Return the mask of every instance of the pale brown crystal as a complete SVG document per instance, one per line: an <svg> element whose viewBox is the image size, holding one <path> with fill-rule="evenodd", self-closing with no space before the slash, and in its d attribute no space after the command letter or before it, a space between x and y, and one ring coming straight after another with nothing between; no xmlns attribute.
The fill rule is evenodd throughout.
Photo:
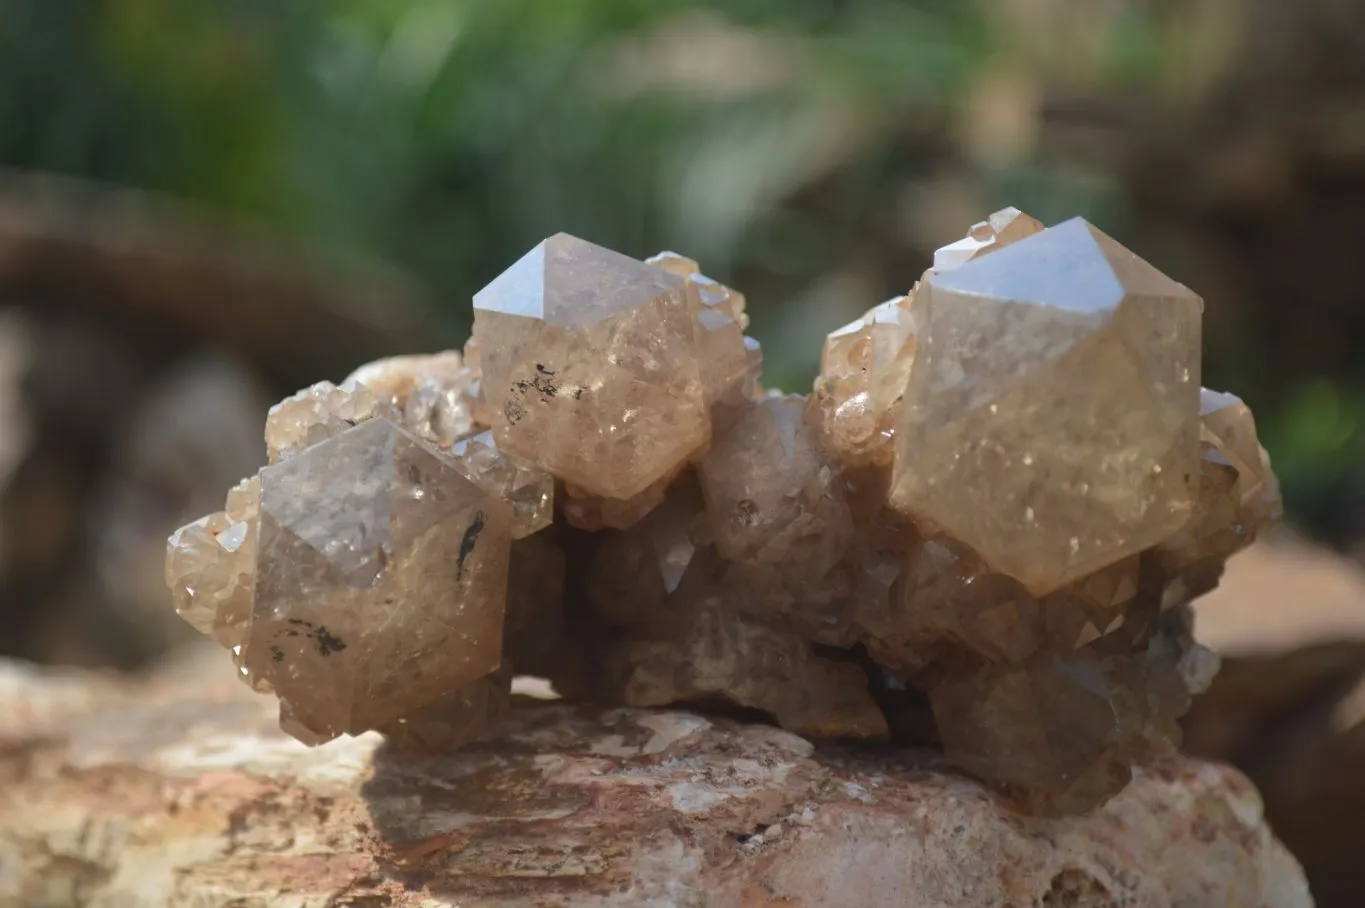
<svg viewBox="0 0 1365 908"><path fill-rule="evenodd" d="M238 484L228 493L225 510L208 515L177 530L168 541L166 575L177 613L200 632L210 635L220 644L230 649L245 643L247 624L252 606L258 519L259 484L254 477Z"/></svg>
<svg viewBox="0 0 1365 908"><path fill-rule="evenodd" d="M321 382L272 408L265 426L271 465L230 491L224 509L185 526L168 541L167 577L178 612L231 651L247 684L279 695L281 727L309 745L377 728L397 746L440 750L466 743L505 711L513 672L547 678L559 695L641 706L683 705L772 720L800 734L939 745L949 759L1016 796L1022 808L1055 813L1090 809L1121 788L1137 763L1178 743L1177 720L1217 671L1218 657L1193 642L1190 599L1215 586L1225 561L1279 519L1279 488L1249 411L1237 397L1199 389L1200 299L1080 219L1051 228L1006 208L941 250L917 287L829 335L811 397L763 392L742 295L704 276L695 260L664 252L643 263L561 233L536 247L475 297L475 332L463 351L386 359L363 367L339 386Z"/></svg>
<svg viewBox="0 0 1365 908"><path fill-rule="evenodd" d="M392 357L367 364L351 374L346 381L357 383L384 401L400 414L400 424L420 438L442 447L449 447L457 440L474 432L479 426L475 418L478 372L465 364L460 353L453 350L435 354Z"/></svg>
<svg viewBox="0 0 1365 908"><path fill-rule="evenodd" d="M914 299L920 339L898 422L892 500L902 511L938 526L981 554L994 569L1017 578L1035 594L1044 594L1115 561L1156 544L1187 522L1197 496L1200 320L1202 301L1081 219L1074 219L923 282Z"/></svg>
<svg viewBox="0 0 1365 908"><path fill-rule="evenodd" d="M671 484L683 470L686 465L681 464L638 494L627 499L609 498L594 495L570 483L565 483L562 509L565 521L573 527L590 531L605 529L629 529L662 503Z"/></svg>
<svg viewBox="0 0 1365 908"><path fill-rule="evenodd" d="M708 402L721 401L735 404L746 395L748 385L757 375L752 375L743 331L748 324L744 296L700 273L698 263L674 253L664 252L646 260L646 263L686 279L695 293L699 302L697 338L700 358L703 364L702 375Z"/></svg>
<svg viewBox="0 0 1365 908"><path fill-rule="evenodd" d="M499 668L512 517L509 505L466 480L448 458L387 419L374 419L349 429L261 472L260 533L254 607L245 665L273 685L299 724L323 739L383 726Z"/></svg>
<svg viewBox="0 0 1365 908"><path fill-rule="evenodd" d="M965 238L936 250L933 263L933 271L938 272L950 270L989 253L1042 231L1044 227L1040 222L1015 208L1010 207L993 213L987 220L973 225Z"/></svg>
<svg viewBox="0 0 1365 908"><path fill-rule="evenodd" d="M1192 517L1185 526L1155 547L1149 557L1164 582L1163 595L1167 605L1184 602L1211 590L1218 582L1225 560L1254 541L1258 534L1278 521L1281 509L1278 482L1270 470L1268 457L1257 441L1254 422L1249 408L1233 395L1201 389L1201 449L1199 494Z"/></svg>
<svg viewBox="0 0 1365 908"><path fill-rule="evenodd" d="M516 457L499 450L489 430L464 438L450 446L453 465L469 480L492 495L501 498L511 506L513 517L512 534L514 539L527 536L549 525L553 520L554 477Z"/></svg>
<svg viewBox="0 0 1365 908"><path fill-rule="evenodd" d="M898 297L872 308L861 318L828 335L822 353L820 373L808 405L808 419L820 429L824 439L845 465L853 466L872 464L890 467L895 412L908 379L916 348L916 338L909 297Z"/></svg>
<svg viewBox="0 0 1365 908"><path fill-rule="evenodd" d="M868 310L862 317L829 334L822 349L821 367L808 408L808 417L820 430L826 442L847 467L891 466L896 419L917 347L917 325L912 294L894 298ZM928 278L1044 230L1041 223L1011 207L992 214L987 221L974 225L966 238L937 250Z"/></svg>
<svg viewBox="0 0 1365 908"><path fill-rule="evenodd" d="M177 613L201 633L211 634L219 605L237 593L241 573L233 563L240 545L230 536L226 539L219 539L233 526L223 512L214 512L181 528L168 539L166 574Z"/></svg>
<svg viewBox="0 0 1365 908"><path fill-rule="evenodd" d="M383 726L379 729L395 746L432 751L449 750L469 742L507 713L510 702L511 674L500 670L454 689L445 695L419 709Z"/></svg>
<svg viewBox="0 0 1365 908"><path fill-rule="evenodd" d="M673 470L706 442L710 433L702 344L699 340L700 301L687 279L561 233L544 241L475 296L474 338L479 345L483 384L498 445L594 495L630 499Z"/></svg>
<svg viewBox="0 0 1365 908"><path fill-rule="evenodd" d="M379 416L395 416L391 404L359 383L351 380L339 387L327 381L319 382L276 404L267 415L265 433L268 459L273 465L360 422Z"/></svg>
<svg viewBox="0 0 1365 908"><path fill-rule="evenodd" d="M586 602L597 619L610 626L636 626L665 620L679 609L677 593L697 553L697 539L702 521L703 505L699 486L692 476L684 476L671 487L666 498L628 532L606 532L592 554L584 590Z"/></svg>
<svg viewBox="0 0 1365 908"><path fill-rule="evenodd" d="M794 573L821 576L840 559L854 531L837 468L825 460L813 434L803 419L804 400L797 396L772 395L737 406L716 410L717 433L709 450L696 464L705 502L709 534L721 556L738 563L780 564Z"/></svg>

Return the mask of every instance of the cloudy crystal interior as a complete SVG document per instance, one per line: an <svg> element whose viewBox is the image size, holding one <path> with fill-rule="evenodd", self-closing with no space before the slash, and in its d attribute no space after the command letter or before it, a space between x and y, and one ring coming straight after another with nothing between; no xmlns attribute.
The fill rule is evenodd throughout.
<svg viewBox="0 0 1365 908"><path fill-rule="evenodd" d="M244 681L279 697L282 728L308 744L377 729L401 747L450 748L472 739L507 710L514 673L548 677L562 697L641 707L678 705L765 718L801 735L937 746L955 763L1013 796L1021 808L1050 814L1087 810L1120 790L1137 763L1179 745L1177 720L1210 679L1218 660L1194 641L1190 600L1216 586L1225 561L1280 518L1279 488L1247 407L1233 395L1200 388L1201 299L1080 218L1047 228L1024 213L1006 208L940 250L917 285L829 335L811 395L762 389L759 345L745 334L744 296L702 274L696 261L668 252L640 261L562 233L543 241L475 296L473 336L463 351L392 358L363 366L339 386L324 381L272 407L265 424L270 464L231 491L224 509L180 528L168 541L167 578L178 613L231 651Z"/></svg>

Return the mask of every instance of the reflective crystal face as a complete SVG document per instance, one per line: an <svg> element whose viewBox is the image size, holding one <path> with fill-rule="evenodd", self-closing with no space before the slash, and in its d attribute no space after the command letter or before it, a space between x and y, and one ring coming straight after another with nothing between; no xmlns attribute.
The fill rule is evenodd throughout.
<svg viewBox="0 0 1365 908"><path fill-rule="evenodd" d="M920 340L898 423L892 497L897 509L938 526L980 553L993 568L1021 580L1034 594L1044 594L1094 570L1149 547L1180 528L1190 516L1198 486L1200 299L1078 218L1022 240L954 270L930 277L915 295Z"/></svg>
<svg viewBox="0 0 1365 908"><path fill-rule="evenodd" d="M540 244L475 296L474 336L480 351L483 385L498 446L597 496L625 499L633 497L674 468L705 443L709 434L706 386L702 379L698 297L687 279L561 233Z"/></svg>
<svg viewBox="0 0 1365 908"><path fill-rule="evenodd" d="M176 612L202 634L213 634L219 609L225 606L235 612L240 607L235 600L250 604L251 553L247 545L247 526L243 523L234 524L224 512L215 512L180 528L168 540L166 572Z"/></svg>
<svg viewBox="0 0 1365 908"><path fill-rule="evenodd" d="M370 420L261 471L260 536L253 619L245 656L248 669L270 682L287 704L294 720L324 739L383 725L499 668L512 519L509 505L469 482L446 458L388 420Z"/></svg>
<svg viewBox="0 0 1365 908"><path fill-rule="evenodd" d="M1237 473L1235 493L1241 513L1242 522L1256 528L1279 520L1282 510L1278 480L1270 468L1269 456L1258 440L1253 414L1236 395L1201 389L1201 439L1207 447Z"/></svg>

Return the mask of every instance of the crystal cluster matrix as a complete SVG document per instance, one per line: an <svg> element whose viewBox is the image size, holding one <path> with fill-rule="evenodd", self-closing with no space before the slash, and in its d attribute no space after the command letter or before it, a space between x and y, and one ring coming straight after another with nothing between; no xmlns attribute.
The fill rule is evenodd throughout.
<svg viewBox="0 0 1365 908"><path fill-rule="evenodd" d="M265 426L269 465L230 491L224 509L183 527L168 540L167 577L178 613L231 651L245 683L278 696L282 727L307 744L378 729L400 746L447 749L471 739L508 708L513 674L544 676L561 696L628 705L731 709L809 735L932 745L1036 812L1084 811L1122 788L1135 763L1178 744L1177 719L1217 669L1217 657L1193 642L1190 600L1216 586L1224 561L1279 518L1279 490L1248 409L1234 396L1200 388L1201 299L1080 218L1050 228L1007 208L938 252L916 287L828 335L813 393L802 397L763 389L742 295L702 274L696 262L671 252L640 261L561 233L542 242L474 297L474 332L464 351L392 358L364 366L338 386L324 381L272 407Z"/></svg>

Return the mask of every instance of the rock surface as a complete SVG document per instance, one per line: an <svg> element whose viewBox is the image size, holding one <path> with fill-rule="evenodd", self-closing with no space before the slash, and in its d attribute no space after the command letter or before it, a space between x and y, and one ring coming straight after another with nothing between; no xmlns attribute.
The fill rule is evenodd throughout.
<svg viewBox="0 0 1365 908"><path fill-rule="evenodd" d="M310 750L278 731L270 704L215 670L222 662L195 660L139 686L90 676L45 674L13 663L0 666L0 906L424 906L822 906L999 906L1297 908L1312 905L1300 869L1264 824L1259 796L1235 769L1177 757L1146 765L1122 794L1090 816L1053 820L1023 818L984 788L915 751L818 747L786 731L673 711L598 710L526 701L480 740L449 756L400 755L372 734Z"/></svg>

